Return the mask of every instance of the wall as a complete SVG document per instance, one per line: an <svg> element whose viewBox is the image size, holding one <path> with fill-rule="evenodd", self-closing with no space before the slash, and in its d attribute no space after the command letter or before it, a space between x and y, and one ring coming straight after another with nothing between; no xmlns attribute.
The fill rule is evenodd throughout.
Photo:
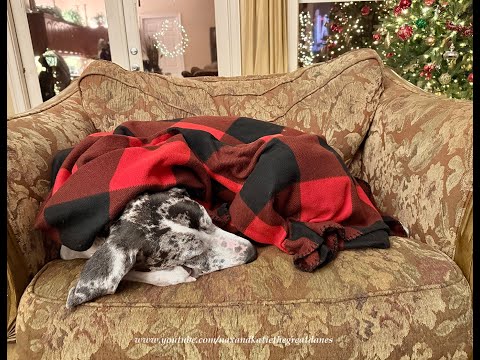
<svg viewBox="0 0 480 360"><path fill-rule="evenodd" d="M189 38L189 42L184 55L185 69L189 70L194 66L201 68L211 63L210 42L210 27L215 27L215 21L214 0L141 0L138 12L139 16L146 15L151 16L164 14L167 15L181 13L181 21Z"/></svg>

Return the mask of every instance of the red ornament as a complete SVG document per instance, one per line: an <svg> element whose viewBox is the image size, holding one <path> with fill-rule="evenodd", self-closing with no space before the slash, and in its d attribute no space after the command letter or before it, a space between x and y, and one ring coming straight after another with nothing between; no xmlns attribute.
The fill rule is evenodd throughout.
<svg viewBox="0 0 480 360"><path fill-rule="evenodd" d="M473 73L470 73L467 78L467 80L471 83L473 83Z"/></svg>
<svg viewBox="0 0 480 360"><path fill-rule="evenodd" d="M336 24L332 24L331 26L331 30L334 32L342 33L341 32L343 31L343 27Z"/></svg>
<svg viewBox="0 0 480 360"><path fill-rule="evenodd" d="M404 41L408 39L412 36L413 32L413 28L411 26L404 24L406 25L402 25L397 32L397 35L400 39Z"/></svg>
<svg viewBox="0 0 480 360"><path fill-rule="evenodd" d="M420 72L420 76L423 77L425 77L426 80L430 80L432 77L432 72L436 69L436 65L434 64L429 64L425 65L422 72Z"/></svg>
<svg viewBox="0 0 480 360"><path fill-rule="evenodd" d="M385 55L387 56L385 57L390 58L394 56L394 53L392 52L390 52Z"/></svg>
<svg viewBox="0 0 480 360"><path fill-rule="evenodd" d="M468 37L474 36L473 35L473 26L471 25L462 32L463 36Z"/></svg>
<svg viewBox="0 0 480 360"><path fill-rule="evenodd" d="M402 8L407 8L411 6L412 2L411 0L401 0L399 6L404 7Z"/></svg>
<svg viewBox="0 0 480 360"><path fill-rule="evenodd" d="M375 33L373 34L373 38L375 41L379 41L381 38L381 34L377 33Z"/></svg>
<svg viewBox="0 0 480 360"><path fill-rule="evenodd" d="M368 15L371 12L372 8L366 5L361 8L361 14L364 16Z"/></svg>
<svg viewBox="0 0 480 360"><path fill-rule="evenodd" d="M427 72L431 72L437 67L433 64L426 64L423 69L425 69L423 70Z"/></svg>
<svg viewBox="0 0 480 360"><path fill-rule="evenodd" d="M399 16L401 14L402 10L404 10L410 7L411 5L411 0L401 0L399 4L399 5L394 8L394 14L395 16Z"/></svg>
<svg viewBox="0 0 480 360"><path fill-rule="evenodd" d="M435 0L424 0L424 5L428 6L432 6L435 2Z"/></svg>
<svg viewBox="0 0 480 360"><path fill-rule="evenodd" d="M469 26L456 25L452 23L452 22L448 20L446 23L446 29L456 31L460 34L464 36L464 37L468 37L473 36L473 25L471 24L469 24Z"/></svg>

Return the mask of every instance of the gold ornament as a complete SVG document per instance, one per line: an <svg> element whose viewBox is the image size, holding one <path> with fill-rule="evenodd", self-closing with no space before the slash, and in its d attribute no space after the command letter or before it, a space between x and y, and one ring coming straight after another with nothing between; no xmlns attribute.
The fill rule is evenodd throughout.
<svg viewBox="0 0 480 360"><path fill-rule="evenodd" d="M450 83L452 78L451 79L451 75L447 73L443 73L438 79L439 81L442 85L446 85Z"/></svg>
<svg viewBox="0 0 480 360"><path fill-rule="evenodd" d="M429 46L433 46L435 44L436 40L434 36L427 36L429 37L425 38L425 43Z"/></svg>

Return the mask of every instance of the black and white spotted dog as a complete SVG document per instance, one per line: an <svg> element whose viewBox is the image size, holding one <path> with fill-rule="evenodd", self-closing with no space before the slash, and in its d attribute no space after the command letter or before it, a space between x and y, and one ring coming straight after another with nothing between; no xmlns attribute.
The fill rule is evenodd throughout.
<svg viewBox="0 0 480 360"><path fill-rule="evenodd" d="M205 208L190 198L184 189L173 188L168 191L141 195L129 203L120 218L111 225L109 235L104 238L97 237L91 248L82 252L74 251L62 245L60 253L62 259L88 258L80 275L77 285L70 289L66 305L68 309L104 295L114 293L121 279L163 286L195 281L200 276L219 270L251 262L257 257L255 247L247 240L225 231L214 225Z"/></svg>

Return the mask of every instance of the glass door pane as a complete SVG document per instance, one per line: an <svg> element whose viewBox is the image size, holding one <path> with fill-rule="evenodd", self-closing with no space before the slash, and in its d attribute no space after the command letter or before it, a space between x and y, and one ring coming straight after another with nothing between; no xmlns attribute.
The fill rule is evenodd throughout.
<svg viewBox="0 0 480 360"><path fill-rule="evenodd" d="M137 3L138 25L141 47L143 67L144 71L160 73L179 77L218 76L215 25L215 9L214 0L167 0L163 1L151 0L142 0Z"/></svg>
<svg viewBox="0 0 480 360"><path fill-rule="evenodd" d="M71 81L77 78L88 64L95 59L101 59L111 61L108 30L104 0L29 0L26 7L28 23L43 101L47 100L59 93L69 85Z"/></svg>

